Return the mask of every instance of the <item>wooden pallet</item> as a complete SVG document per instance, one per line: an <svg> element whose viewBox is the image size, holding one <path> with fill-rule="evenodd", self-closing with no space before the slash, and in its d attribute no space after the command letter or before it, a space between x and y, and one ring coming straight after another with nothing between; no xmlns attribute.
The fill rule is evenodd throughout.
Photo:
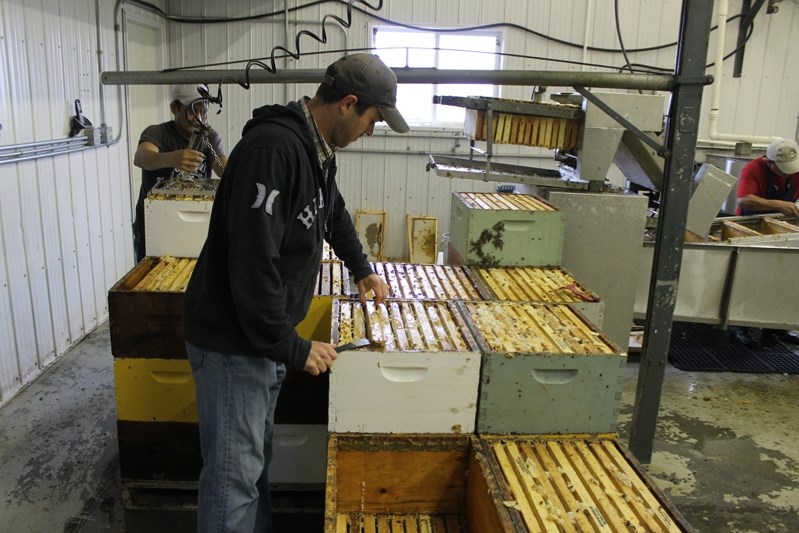
<svg viewBox="0 0 799 533"><path fill-rule="evenodd" d="M478 209L507 210L539 211L558 211L557 207L534 195L469 192L459 192L459 196L468 209Z"/></svg>
<svg viewBox="0 0 799 533"><path fill-rule="evenodd" d="M490 351L510 354L531 353L592 354L612 354L616 352L603 335L588 324L583 317L567 305L516 302L512 303L494 302L463 302L463 306L477 331L487 344Z"/></svg>
<svg viewBox="0 0 799 533"><path fill-rule="evenodd" d="M478 300L482 299L478 290L470 277L466 268L461 266L423 265L418 264L373 262L372 269L391 286L391 296L396 299L419 300Z"/></svg>

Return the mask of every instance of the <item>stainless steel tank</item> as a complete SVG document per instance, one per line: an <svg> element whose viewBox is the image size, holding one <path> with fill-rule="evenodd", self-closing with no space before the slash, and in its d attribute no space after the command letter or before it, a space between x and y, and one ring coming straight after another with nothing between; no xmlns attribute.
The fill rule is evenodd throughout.
<svg viewBox="0 0 799 533"><path fill-rule="evenodd" d="M706 156L706 162L715 166L727 173L737 178L740 178L740 174L743 167L749 162L757 157L753 154L742 156L730 154L718 154L708 153ZM720 214L735 215L737 206L737 179L736 184L731 190L727 198L721 207Z"/></svg>

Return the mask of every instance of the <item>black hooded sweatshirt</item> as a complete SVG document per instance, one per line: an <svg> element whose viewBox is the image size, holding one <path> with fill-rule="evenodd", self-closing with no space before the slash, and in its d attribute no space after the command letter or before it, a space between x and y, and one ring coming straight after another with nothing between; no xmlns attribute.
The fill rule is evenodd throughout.
<svg viewBox="0 0 799 533"><path fill-rule="evenodd" d="M183 315L184 340L200 348L221 353L270 358L302 371L310 349L310 342L298 336L294 328L305 316L310 304L319 270L324 237L358 282L372 272L343 199L335 183L336 165L332 160L326 176L320 166L311 131L299 104L292 102L286 106L272 105L256 109L244 128L241 140L232 151L214 200L208 234L186 292Z"/></svg>

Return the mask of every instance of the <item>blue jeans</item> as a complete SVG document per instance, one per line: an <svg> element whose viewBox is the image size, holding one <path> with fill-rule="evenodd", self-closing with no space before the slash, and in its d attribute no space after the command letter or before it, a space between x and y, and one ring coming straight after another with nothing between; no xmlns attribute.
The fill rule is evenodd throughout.
<svg viewBox="0 0 799 533"><path fill-rule="evenodd" d="M272 441L275 409L281 384L285 374L285 366L268 359L211 352L186 343L187 352L195 383L203 467L199 478L198 511L198 531L202 533L243 532L272 532L268 478L268 468L272 455Z"/></svg>

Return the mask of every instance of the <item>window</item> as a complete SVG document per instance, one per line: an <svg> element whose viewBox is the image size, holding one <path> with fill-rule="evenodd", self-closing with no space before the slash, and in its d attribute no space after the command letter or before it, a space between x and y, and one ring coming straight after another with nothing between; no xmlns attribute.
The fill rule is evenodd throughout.
<svg viewBox="0 0 799 533"><path fill-rule="evenodd" d="M495 70L501 68L500 58L502 34L498 32L482 31L455 32L411 30L404 28L379 26L374 28L373 35L375 52L389 67L434 68L441 70ZM432 104L433 95L462 96L498 96L498 87L488 84L399 84L397 105L409 124L416 125L460 126L464 123L465 109L454 106Z"/></svg>

